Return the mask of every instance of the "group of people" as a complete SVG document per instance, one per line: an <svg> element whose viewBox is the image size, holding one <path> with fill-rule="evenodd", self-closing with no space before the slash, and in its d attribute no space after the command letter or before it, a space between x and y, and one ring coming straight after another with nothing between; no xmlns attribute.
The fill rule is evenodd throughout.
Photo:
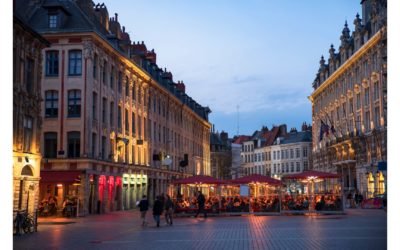
<svg viewBox="0 0 400 250"><path fill-rule="evenodd" d="M162 194L157 196L155 200L153 205L153 209L152 213L157 227L160 227L161 216L164 212L165 217L166 225L173 226L173 215L175 207L174 203L171 198L168 194ZM147 195L143 195L141 200L137 204L140 210L140 214L142 222L142 226L146 226L148 224L146 220L146 215L149 208L149 202L146 196ZM205 204L206 200L203 194L198 190L197 200L198 208L195 217L197 217L200 213L204 213L204 218L207 218L207 212L205 208Z"/></svg>
<svg viewBox="0 0 400 250"><path fill-rule="evenodd" d="M166 195L162 194L162 195L157 196L154 202L153 209L153 217L156 223L157 227L160 227L160 218L163 212L164 210L165 212L165 216L166 224L172 226L173 224L173 220L174 204L171 199L169 195L167 193ZM146 221L146 215L149 208L149 202L145 194L142 198L138 203L137 206L139 207L141 216L142 224L142 226L146 226L148 224Z"/></svg>
<svg viewBox="0 0 400 250"><path fill-rule="evenodd" d="M347 207L352 208L354 208L359 207L364 199L363 195L357 190L354 192L349 192L347 196Z"/></svg>
<svg viewBox="0 0 400 250"><path fill-rule="evenodd" d="M40 202L39 207L39 215L44 216L57 214L57 198L54 196L48 196L48 198L45 198Z"/></svg>

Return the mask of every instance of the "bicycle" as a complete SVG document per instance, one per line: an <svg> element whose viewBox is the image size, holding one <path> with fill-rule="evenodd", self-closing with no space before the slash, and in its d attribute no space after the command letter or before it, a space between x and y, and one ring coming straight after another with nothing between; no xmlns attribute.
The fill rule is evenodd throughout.
<svg viewBox="0 0 400 250"><path fill-rule="evenodd" d="M29 233L33 233L35 229L35 223L32 215L30 215L27 211L23 210L18 210L15 212L17 212L16 216L14 220L14 234L19 235L21 234L21 229L25 234Z"/></svg>

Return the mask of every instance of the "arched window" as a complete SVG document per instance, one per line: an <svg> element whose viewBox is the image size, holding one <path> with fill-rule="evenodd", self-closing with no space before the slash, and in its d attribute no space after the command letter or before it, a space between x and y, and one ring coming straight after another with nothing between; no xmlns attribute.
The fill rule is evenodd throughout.
<svg viewBox="0 0 400 250"><path fill-rule="evenodd" d="M22 168L21 175L28 176L33 176L33 172L31 167L30 165L26 165Z"/></svg>

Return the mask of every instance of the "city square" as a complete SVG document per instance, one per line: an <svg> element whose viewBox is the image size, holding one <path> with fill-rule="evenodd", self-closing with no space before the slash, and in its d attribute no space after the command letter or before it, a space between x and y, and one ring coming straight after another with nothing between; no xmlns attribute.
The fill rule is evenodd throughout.
<svg viewBox="0 0 400 250"><path fill-rule="evenodd" d="M397 167L388 157L397 157L395 139L388 140L389 115L389 95L388 86L393 75L392 53L389 16L393 1L382 0L292 1L175 1L120 1L97 2L90 0L14 0L12 6L12 48L10 107L5 119L11 124L12 141L6 150L6 169L11 190L5 190L11 200L6 199L8 225L6 233L11 236L13 249L391 249L391 230L397 222L392 216L397 205L395 181Z"/></svg>
<svg viewBox="0 0 400 250"><path fill-rule="evenodd" d="M37 233L20 236L14 236L14 249L173 249L225 249L229 250L238 249L375 249L386 249L387 243L387 216L385 211L373 209L351 209L346 211L346 215L328 215L306 216L299 215L277 216L234 216L199 218L187 217L174 218L173 226L167 226L163 217L161 221L161 227L157 228L151 214L147 214L148 226L142 227L138 211L121 211L103 215L93 215L82 218L60 219L40 219Z"/></svg>

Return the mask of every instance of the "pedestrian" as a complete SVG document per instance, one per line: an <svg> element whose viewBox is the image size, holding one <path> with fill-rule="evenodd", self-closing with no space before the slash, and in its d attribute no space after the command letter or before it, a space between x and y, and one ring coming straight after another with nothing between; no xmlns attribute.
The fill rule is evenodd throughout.
<svg viewBox="0 0 400 250"><path fill-rule="evenodd" d="M196 212L195 218L197 218L197 217L201 211L204 213L204 218L207 218L207 213L204 207L205 205L205 198L201 191L198 191L197 201L198 207L197 214Z"/></svg>
<svg viewBox="0 0 400 250"><path fill-rule="evenodd" d="M143 195L141 200L139 202L138 206L140 209L140 214L142 221L142 226L143 226L147 225L146 218L146 214L148 210L149 204L148 200L147 199L146 195Z"/></svg>
<svg viewBox="0 0 400 250"><path fill-rule="evenodd" d="M166 195L165 204L165 214L166 224L172 226L173 222L174 202L173 204L173 202L168 194Z"/></svg>
<svg viewBox="0 0 400 250"><path fill-rule="evenodd" d="M160 227L160 215L162 214L163 208L163 204L162 204L160 196L157 196L153 206L153 216L155 221L157 225L157 227Z"/></svg>

